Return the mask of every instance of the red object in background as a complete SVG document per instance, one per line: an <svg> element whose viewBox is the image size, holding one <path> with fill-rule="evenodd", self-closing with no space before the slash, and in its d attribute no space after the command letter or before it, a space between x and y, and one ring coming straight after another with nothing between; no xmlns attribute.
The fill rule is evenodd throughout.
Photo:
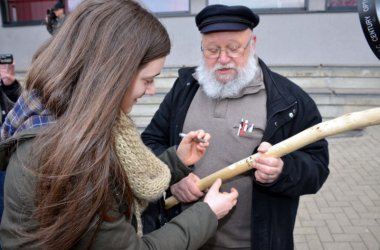
<svg viewBox="0 0 380 250"><path fill-rule="evenodd" d="M45 20L46 14L48 9L52 8L56 2L56 0L8 0L7 2L8 22L31 21L40 21Z"/></svg>
<svg viewBox="0 0 380 250"><path fill-rule="evenodd" d="M327 6L330 7L356 7L358 3L358 0L327 0Z"/></svg>

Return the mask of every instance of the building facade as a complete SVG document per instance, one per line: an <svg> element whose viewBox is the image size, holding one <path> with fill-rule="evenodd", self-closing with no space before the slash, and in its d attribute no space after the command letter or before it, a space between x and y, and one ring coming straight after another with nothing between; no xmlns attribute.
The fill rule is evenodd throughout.
<svg viewBox="0 0 380 250"><path fill-rule="evenodd" d="M218 0L168 0L164 1L144 0L142 4L154 11L169 31L173 46L172 51L166 62L166 67L176 67L196 65L201 55L200 48L200 35L196 27L194 19L196 14L203 8L209 4L217 3L228 4L240 4L249 6L260 15L260 23L255 29L257 36L257 54L270 66L325 66L348 67L379 67L379 61L373 54L364 36L357 11L357 0L250 0ZM27 70L33 54L40 45L50 37L43 22L47 7L53 5L55 1L11 0L0 0L1 4L2 25L0 29L0 53L13 53L18 71L23 71ZM65 0L67 12L71 11L80 0Z"/></svg>

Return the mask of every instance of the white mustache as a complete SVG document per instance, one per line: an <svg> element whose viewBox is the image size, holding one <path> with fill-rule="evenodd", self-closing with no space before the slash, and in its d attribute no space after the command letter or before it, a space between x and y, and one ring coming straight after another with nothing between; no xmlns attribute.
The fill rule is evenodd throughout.
<svg viewBox="0 0 380 250"><path fill-rule="evenodd" d="M221 69L232 69L236 70L238 68L232 63L230 63L225 65L217 64L215 65L213 69L214 72Z"/></svg>
<svg viewBox="0 0 380 250"><path fill-rule="evenodd" d="M232 97L240 93L241 90L246 87L255 76L259 69L257 65L257 60L254 53L251 53L246 64L238 67L235 63L231 62L227 64L223 64L217 63L212 68L208 69L206 65L204 60L202 60L196 70L196 73L198 77L198 81L206 95L213 99L221 98L225 98ZM221 82L218 78L225 78L224 74L218 74L216 71L222 69L232 69L236 71L233 75L226 76L226 78L234 78L232 79L222 79L227 81Z"/></svg>

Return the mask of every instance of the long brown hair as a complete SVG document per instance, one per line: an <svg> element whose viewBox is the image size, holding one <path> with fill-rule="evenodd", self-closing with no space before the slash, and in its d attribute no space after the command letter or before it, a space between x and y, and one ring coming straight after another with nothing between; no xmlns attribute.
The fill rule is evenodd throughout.
<svg viewBox="0 0 380 250"><path fill-rule="evenodd" d="M121 102L127 89L142 66L151 61L168 55L170 48L169 36L160 22L149 12L132 0L84 0L67 18L60 29L36 54L26 79L26 89L35 91L41 96L41 100L45 107L56 116L57 122L47 127L36 140L32 155L39 158L38 175L36 187L36 211L35 216L39 224L38 231L32 233L45 249L70 249L86 231L94 219L101 224L101 216L109 207L109 200L116 188L123 199L131 204L132 195L127 178L115 153L112 129L120 109Z"/></svg>

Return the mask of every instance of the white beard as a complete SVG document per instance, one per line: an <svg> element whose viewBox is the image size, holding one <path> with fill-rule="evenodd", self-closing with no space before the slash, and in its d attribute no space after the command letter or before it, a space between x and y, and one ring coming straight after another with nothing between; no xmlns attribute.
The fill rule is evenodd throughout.
<svg viewBox="0 0 380 250"><path fill-rule="evenodd" d="M200 66L197 67L196 70L198 81L207 96L213 99L221 99L235 96L239 94L243 88L249 85L255 76L258 71L257 60L254 53L251 52L248 57L247 64L240 68L236 67L234 63L230 63L226 65L222 65L218 63L211 70L207 69L204 59L201 60ZM237 73L234 79L221 79L219 80L216 78L215 71L224 68L230 68L235 69Z"/></svg>

